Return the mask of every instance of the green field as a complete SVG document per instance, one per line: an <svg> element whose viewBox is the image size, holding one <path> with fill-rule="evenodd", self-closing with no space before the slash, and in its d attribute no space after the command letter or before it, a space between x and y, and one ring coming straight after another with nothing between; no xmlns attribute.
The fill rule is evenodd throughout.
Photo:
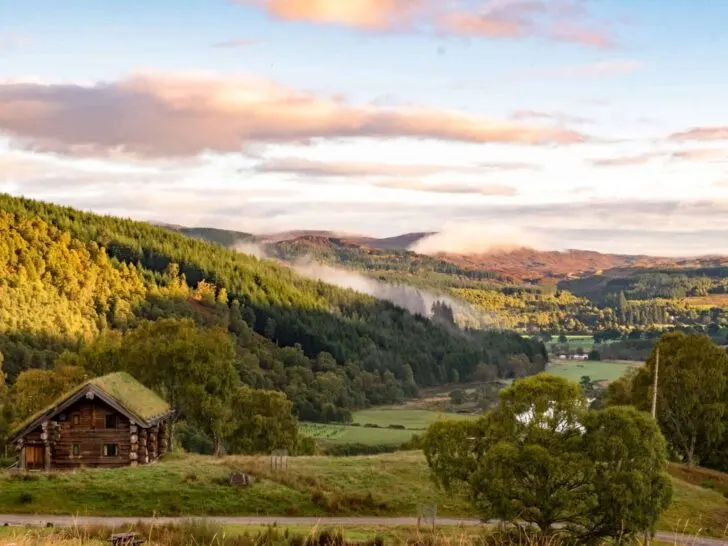
<svg viewBox="0 0 728 546"><path fill-rule="evenodd" d="M580 347L586 351L591 350L594 345L594 339L592 335L566 335L567 343L572 350ZM554 336L553 340L547 344L549 349L553 349L555 346L564 345L558 341L558 336Z"/></svg>
<svg viewBox="0 0 728 546"><path fill-rule="evenodd" d="M363 425L369 423L378 425L382 427L386 427L390 425L402 425L409 429L414 429L419 430L426 429L431 423L441 419L474 419L472 415L452 413L447 413L416 409L390 408L373 408L356 412L353 415L353 422Z"/></svg>
<svg viewBox="0 0 728 546"><path fill-rule="evenodd" d="M440 516L475 517L476 513L465 498L438 490L433 484L422 452L400 452L386 455L354 457L311 457L289 458L287 471L272 472L268 457L234 457L216 458L192 455L172 455L156 465L110 470L82 470L70 473L0 474L0 513L149 516L158 515L286 515L290 516L345 515L416 516L420 504L436 504ZM728 518L728 500L718 491L675 478L675 500L660 524L660 529L723 536ZM256 481L250 488L236 489L226 483L231 471L244 471L254 476ZM681 468L679 476L690 481L689 469ZM702 483L704 476L696 475L692 481Z"/></svg>
<svg viewBox="0 0 728 546"><path fill-rule="evenodd" d="M559 376L577 382L584 376L589 376L592 381L613 381L621 377L632 367L643 364L639 362L615 361L562 361L556 360L547 368L546 373Z"/></svg>
<svg viewBox="0 0 728 546"><path fill-rule="evenodd" d="M340 444L393 445L400 445L409 440L417 431L411 430L399 430L383 428L374 428L329 424L307 423L302 423L299 428L299 433L321 441Z"/></svg>
<svg viewBox="0 0 728 546"><path fill-rule="evenodd" d="M339 444L349 444L358 443L370 445L400 445L410 439L414 434L421 433L433 422L440 419L475 419L476 416L466 414L446 413L424 410L392 407L394 408L376 408L359 411L353 414L353 422L360 426L310 423L302 423L299 430L302 434L324 442ZM387 428L393 425L404 426L406 430ZM368 424L377 426L376 428L364 426Z"/></svg>

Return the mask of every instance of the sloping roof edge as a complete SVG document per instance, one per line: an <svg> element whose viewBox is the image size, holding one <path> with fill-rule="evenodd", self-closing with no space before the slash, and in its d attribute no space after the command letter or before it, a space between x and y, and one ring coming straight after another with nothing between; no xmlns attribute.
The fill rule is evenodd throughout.
<svg viewBox="0 0 728 546"><path fill-rule="evenodd" d="M150 419L145 420L131 411L118 401L113 398L90 380L63 395L43 410L35 414L15 428L8 437L8 442L14 442L34 429L44 421L50 419L90 393L123 415L142 428L148 428L170 416L174 413L173 408Z"/></svg>

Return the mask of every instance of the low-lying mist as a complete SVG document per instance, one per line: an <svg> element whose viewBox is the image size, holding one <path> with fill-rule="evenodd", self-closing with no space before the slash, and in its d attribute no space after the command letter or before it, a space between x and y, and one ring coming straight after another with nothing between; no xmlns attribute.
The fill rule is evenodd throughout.
<svg viewBox="0 0 728 546"><path fill-rule="evenodd" d="M447 225L440 231L432 235L422 238L408 248L418 254L433 255L440 253L461 254L486 254L508 252L522 248L531 248L536 249L541 247L538 237L519 228L506 226L483 225L475 223L466 223Z"/></svg>
<svg viewBox="0 0 728 546"><path fill-rule="evenodd" d="M443 304L451 309L456 324L462 327L489 329L497 327L495 317L479 310L467 302L459 301L449 296L428 291L405 284L391 283L371 278L353 271L316 262L310 257L306 256L297 259L293 262L286 262L295 272L304 277L366 294L381 300L386 300L415 314L430 318L443 318L434 316L435 303ZM242 243L234 246L237 251L264 259L276 259L261 245Z"/></svg>

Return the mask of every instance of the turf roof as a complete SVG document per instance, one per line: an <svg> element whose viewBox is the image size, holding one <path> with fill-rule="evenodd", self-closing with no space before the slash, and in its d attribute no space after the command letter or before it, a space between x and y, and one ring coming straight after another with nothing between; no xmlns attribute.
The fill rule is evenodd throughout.
<svg viewBox="0 0 728 546"><path fill-rule="evenodd" d="M155 393L136 380L126 372L117 372L92 379L65 393L48 406L33 415L14 428L11 437L16 435L43 417L52 417L65 402L87 388L95 389L107 397L142 425L149 425L158 418L170 413L172 409L170 405Z"/></svg>

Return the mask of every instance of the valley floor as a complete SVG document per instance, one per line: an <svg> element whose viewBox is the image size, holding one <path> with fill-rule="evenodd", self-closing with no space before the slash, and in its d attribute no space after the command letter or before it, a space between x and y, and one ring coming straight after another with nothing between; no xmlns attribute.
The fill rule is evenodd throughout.
<svg viewBox="0 0 728 546"><path fill-rule="evenodd" d="M438 490L432 483L426 462L421 452L400 452L392 454L360 457L311 457L289 458L287 471L272 471L268 457L237 457L215 458L191 455L170 455L165 461L151 466L113 470L88 470L70 473L0 475L0 514L34 514L94 516L314 516L416 517L422 504L436 504L438 516L469 520L477 517L467 500ZM681 479L674 478L675 492L673 504L665 514L660 525L661 530L681 533L724 537L728 523L728 500L724 495L723 482L714 477L711 490L702 474L676 466L671 471ZM240 489L228 485L228 476L233 471L244 471L257 479L251 487Z"/></svg>

